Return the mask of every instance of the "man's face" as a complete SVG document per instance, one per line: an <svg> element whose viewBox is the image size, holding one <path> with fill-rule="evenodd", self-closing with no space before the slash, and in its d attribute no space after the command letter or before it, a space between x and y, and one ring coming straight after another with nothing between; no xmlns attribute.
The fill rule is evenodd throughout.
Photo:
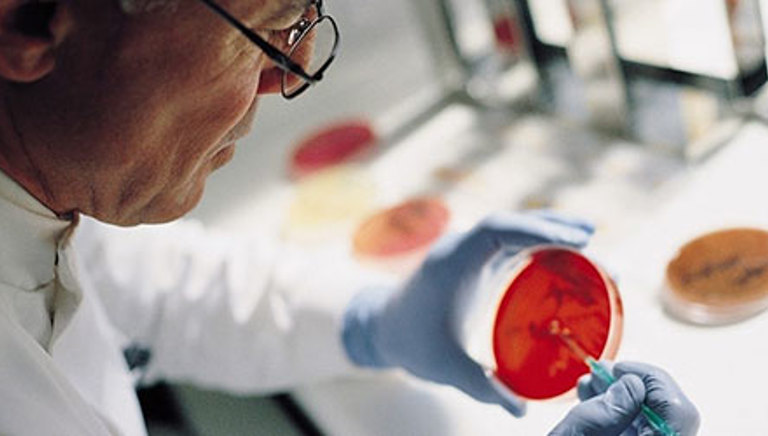
<svg viewBox="0 0 768 436"><path fill-rule="evenodd" d="M279 91L280 73L254 45L197 0L180 0L174 12L157 12L126 16L105 0L84 0L70 3L72 27L58 49L54 69L38 82L11 87L7 104L19 136L46 186L49 207L60 213L77 210L109 222L127 225L143 222L161 222L177 218L195 206L200 199L207 176L232 158L235 142L249 131L260 94ZM220 0L221 5L280 49L286 50L286 28L296 22L307 7L308 0Z"/></svg>

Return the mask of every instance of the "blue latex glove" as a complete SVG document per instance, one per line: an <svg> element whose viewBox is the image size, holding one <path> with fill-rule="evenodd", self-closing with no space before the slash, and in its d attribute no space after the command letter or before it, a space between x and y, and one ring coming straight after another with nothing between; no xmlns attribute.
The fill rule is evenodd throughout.
<svg viewBox="0 0 768 436"><path fill-rule="evenodd" d="M659 368L646 364L630 362L614 364L612 371L617 381L609 387L596 377L586 376L579 381L578 393L580 398L585 401L572 409L550 434L550 436L616 436L650 436L658 434L648 423L639 411L643 402L665 419L670 426L682 436L691 436L697 433L700 420L698 412L669 375Z"/></svg>
<svg viewBox="0 0 768 436"><path fill-rule="evenodd" d="M520 214L501 214L492 216L465 234L444 238L436 243L419 269L401 289L380 289L363 292L351 301L345 315L342 338L347 352L352 361L362 366L379 368L400 367L423 379L454 386L480 401L500 404L517 417L525 414L525 403L513 396L501 394L493 387L480 366L468 356L459 343L455 323L455 307L461 293L474 287L486 262L500 250L510 253L538 244L559 244L580 248L586 244L593 231L589 224L544 212Z"/></svg>

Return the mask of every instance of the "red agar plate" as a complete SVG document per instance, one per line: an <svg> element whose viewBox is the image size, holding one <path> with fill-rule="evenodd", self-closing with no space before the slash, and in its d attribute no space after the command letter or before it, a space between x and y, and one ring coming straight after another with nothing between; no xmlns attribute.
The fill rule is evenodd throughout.
<svg viewBox="0 0 768 436"><path fill-rule="evenodd" d="M622 317L621 303L613 282L591 262L581 254L570 249L549 247L533 251L528 259L517 268L502 297L493 327L493 351L496 363L496 377L516 394L529 399L549 399L565 393L575 387L580 376L589 372L589 367L549 330L553 319L570 332L570 336L591 356L597 359L615 357L621 335Z"/></svg>
<svg viewBox="0 0 768 436"><path fill-rule="evenodd" d="M312 134L304 139L296 146L291 159L290 170L293 175L299 177L360 157L374 146L377 140L375 133L369 122L361 120L351 120L334 124Z"/></svg>
<svg viewBox="0 0 768 436"><path fill-rule="evenodd" d="M449 211L441 200L433 198L417 198L378 213L367 220L359 227L354 236L353 243L355 252L361 255L383 257L401 255L426 246L438 238L444 230L449 220Z"/></svg>
<svg viewBox="0 0 768 436"><path fill-rule="evenodd" d="M506 15L501 15L493 21L493 26L494 34L498 47L509 52L515 53L519 51L520 47L520 30L514 18Z"/></svg>

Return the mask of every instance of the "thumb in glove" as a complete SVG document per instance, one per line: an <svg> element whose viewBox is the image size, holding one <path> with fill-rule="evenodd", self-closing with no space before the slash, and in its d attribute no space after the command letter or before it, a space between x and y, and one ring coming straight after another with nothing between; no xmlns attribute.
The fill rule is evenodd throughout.
<svg viewBox="0 0 768 436"><path fill-rule="evenodd" d="M573 435L588 436L616 436L620 435L631 426L634 420L640 412L646 393L645 386L641 378L633 374L628 374L621 377L602 394L594 397L574 407L558 425L550 432L550 436L569 436Z"/></svg>

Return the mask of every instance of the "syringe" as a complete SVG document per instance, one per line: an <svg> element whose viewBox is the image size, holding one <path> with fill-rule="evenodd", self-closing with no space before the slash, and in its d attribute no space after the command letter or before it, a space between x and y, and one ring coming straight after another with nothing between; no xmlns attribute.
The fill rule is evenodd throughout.
<svg viewBox="0 0 768 436"><path fill-rule="evenodd" d="M558 320L551 320L549 328L549 332L561 340L578 358L582 359L589 368L592 374L608 385L612 384L617 380L608 368L589 355L578 343L571 335L570 329L562 326ZM678 432L671 428L667 422L657 413L645 404L641 404L641 411L652 427L661 434L665 436L680 436Z"/></svg>

